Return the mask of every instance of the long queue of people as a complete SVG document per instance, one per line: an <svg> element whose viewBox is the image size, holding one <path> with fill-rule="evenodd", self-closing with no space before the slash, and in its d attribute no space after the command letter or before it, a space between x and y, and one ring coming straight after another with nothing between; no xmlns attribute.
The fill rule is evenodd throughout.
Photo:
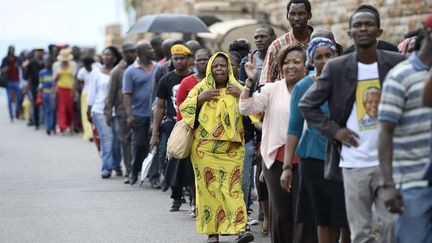
<svg viewBox="0 0 432 243"><path fill-rule="evenodd" d="M244 39L233 40L227 52L211 53L196 41L166 40L155 39L150 42L124 42L120 51L114 47L104 48L100 65L91 57L84 57L78 66L70 49L62 49L57 58L48 57L43 65L43 52L35 55L27 70L28 90L33 104L32 123L39 128L38 92L42 93L44 120L48 135L59 130L62 134L72 125L77 113L75 105L79 100L83 134L86 140L93 139L100 149L102 179L109 179L113 174L126 177L124 184L137 185L144 161L151 151L152 161L145 174L153 189L171 190L171 212L178 212L187 197L191 198L191 216L196 219L196 232L209 236L206 242L216 243L222 235L235 235L238 243L250 242L255 239L248 226L254 221L250 214L252 192L257 191L259 204L260 234L269 235L272 243L348 243L378 242L417 243L432 242L432 183L431 140L432 98L432 15L427 16L422 27L408 36L398 47L379 39L382 33L379 10L370 5L360 5L349 18L348 33L354 44L344 50L329 30L311 27L307 22L313 17L309 0L290 0L287 5L287 17L292 29L278 38L271 26L261 25L254 32L256 51L251 52L250 44ZM186 159L167 158L167 143L176 123L183 121L193 132L191 151ZM13 48L2 62L2 71L9 76L8 90L9 114L12 122L14 118L12 102L20 103L22 91L16 81L20 80L19 62L13 58Z"/></svg>

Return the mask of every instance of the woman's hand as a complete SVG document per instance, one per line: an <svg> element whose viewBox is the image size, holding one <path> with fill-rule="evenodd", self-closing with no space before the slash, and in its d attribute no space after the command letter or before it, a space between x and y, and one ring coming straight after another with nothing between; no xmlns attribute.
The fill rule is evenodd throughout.
<svg viewBox="0 0 432 243"><path fill-rule="evenodd" d="M258 72L255 65L255 61L253 59L253 54L249 54L248 57L248 62L244 65L245 71L249 79L253 80L257 80L257 74Z"/></svg>
<svg viewBox="0 0 432 243"><path fill-rule="evenodd" d="M227 90L227 94L230 94L236 97L239 97L242 91L239 87L233 85L229 85L231 86L228 86Z"/></svg>
<svg viewBox="0 0 432 243"><path fill-rule="evenodd" d="M291 192L291 187L292 173L291 169L285 169L287 170L283 170L283 171L280 178L281 187L286 191L289 192Z"/></svg>
<svg viewBox="0 0 432 243"><path fill-rule="evenodd" d="M201 105L204 102L212 100L217 100L219 95L219 89L209 89L199 94L198 99L198 101Z"/></svg>

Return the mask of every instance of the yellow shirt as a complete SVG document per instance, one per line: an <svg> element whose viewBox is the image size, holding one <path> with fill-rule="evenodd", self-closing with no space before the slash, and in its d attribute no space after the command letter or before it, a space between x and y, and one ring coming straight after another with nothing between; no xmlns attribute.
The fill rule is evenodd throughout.
<svg viewBox="0 0 432 243"><path fill-rule="evenodd" d="M73 70L71 66L70 66L66 69L60 69L58 75L59 73L59 78L57 84L57 86L61 88L65 88L72 89L73 87L74 81L74 77Z"/></svg>

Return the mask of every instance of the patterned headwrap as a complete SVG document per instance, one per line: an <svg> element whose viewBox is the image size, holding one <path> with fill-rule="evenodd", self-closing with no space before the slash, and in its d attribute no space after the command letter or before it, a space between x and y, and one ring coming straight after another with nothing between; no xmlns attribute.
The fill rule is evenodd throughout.
<svg viewBox="0 0 432 243"><path fill-rule="evenodd" d="M226 88L220 89L218 101L208 101L211 105L203 105L198 119L203 127L207 132L211 133L219 121L220 121L223 126L225 133L229 140L234 141L239 138L238 134L239 126L242 126L240 118L241 116L238 109L238 98L226 93ZM227 81L227 87L233 85L240 88L242 87L234 77L230 59L226 53L222 52L216 52L210 59L207 66L206 74L206 78L201 82L204 90L216 88L216 82L212 73L212 64L218 56L224 57L227 61L228 76ZM216 117L220 116L220 119L208 119L210 113L215 113Z"/></svg>
<svg viewBox="0 0 432 243"><path fill-rule="evenodd" d="M338 53L337 52L335 43L331 40L327 38L321 37L316 37L311 40L307 48L307 58L308 63L312 63L313 57L315 52L318 47L325 46L331 49L334 54Z"/></svg>

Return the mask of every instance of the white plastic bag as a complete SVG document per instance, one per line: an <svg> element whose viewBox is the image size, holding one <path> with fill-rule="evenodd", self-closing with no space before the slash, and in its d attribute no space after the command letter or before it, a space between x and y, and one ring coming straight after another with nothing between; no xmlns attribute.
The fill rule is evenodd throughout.
<svg viewBox="0 0 432 243"><path fill-rule="evenodd" d="M142 164L141 175L141 183L142 185L148 173L154 157L156 153L156 147L153 148L153 149L144 160Z"/></svg>

